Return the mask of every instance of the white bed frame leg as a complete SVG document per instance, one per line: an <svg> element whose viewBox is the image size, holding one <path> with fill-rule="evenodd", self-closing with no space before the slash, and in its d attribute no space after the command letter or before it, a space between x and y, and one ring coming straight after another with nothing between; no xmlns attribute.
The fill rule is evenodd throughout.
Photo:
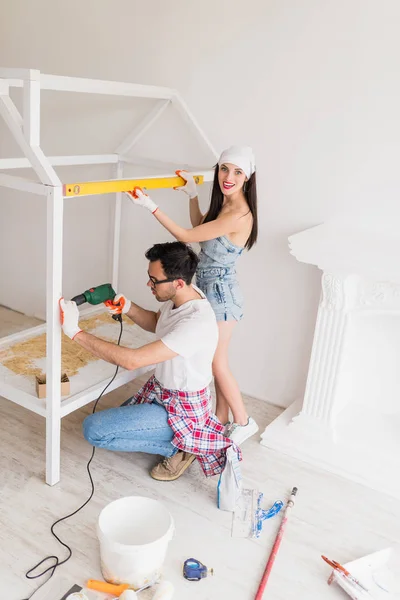
<svg viewBox="0 0 400 600"><path fill-rule="evenodd" d="M47 199L47 287L46 310L47 332L46 377L47 396L46 401L46 483L52 486L59 482L60 478L61 397L61 332L59 312L59 299L62 294L62 250L63 228L63 196L61 187L49 188Z"/></svg>
<svg viewBox="0 0 400 600"><path fill-rule="evenodd" d="M121 216L122 202L122 193L117 191L116 196L114 214L114 229L113 238L112 261L112 286L115 292L118 293L119 263L120 247ZM123 163L119 162L114 166L115 177L120 180L123 176Z"/></svg>

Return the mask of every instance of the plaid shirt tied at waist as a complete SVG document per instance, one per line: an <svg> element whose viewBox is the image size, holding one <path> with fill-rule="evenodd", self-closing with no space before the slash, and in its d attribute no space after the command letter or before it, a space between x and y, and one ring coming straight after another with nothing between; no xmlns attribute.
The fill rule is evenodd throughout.
<svg viewBox="0 0 400 600"><path fill-rule="evenodd" d="M128 404L136 404L156 402L164 406L168 414L168 423L175 434L171 443L180 450L196 455L204 473L207 477L219 474L223 471L226 459L226 449L233 445L240 461L242 459L241 450L233 441L223 435L224 427L212 412L211 395L208 387L196 392L165 389L153 375L131 400Z"/></svg>

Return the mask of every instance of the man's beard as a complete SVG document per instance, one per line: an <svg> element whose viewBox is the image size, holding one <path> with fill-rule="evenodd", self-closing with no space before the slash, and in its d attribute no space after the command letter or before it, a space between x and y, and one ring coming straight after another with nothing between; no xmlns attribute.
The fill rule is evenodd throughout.
<svg viewBox="0 0 400 600"><path fill-rule="evenodd" d="M162 303L170 300L173 301L176 295L175 289L174 291L169 293L162 296L159 296L156 291L155 297L157 301Z"/></svg>

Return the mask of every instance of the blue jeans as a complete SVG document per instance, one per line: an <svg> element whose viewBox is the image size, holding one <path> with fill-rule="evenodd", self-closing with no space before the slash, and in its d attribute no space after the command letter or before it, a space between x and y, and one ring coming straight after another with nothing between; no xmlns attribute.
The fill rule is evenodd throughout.
<svg viewBox="0 0 400 600"><path fill-rule="evenodd" d="M196 284L204 294L211 305L216 316L217 321L240 321L243 317L243 296L236 278L235 271L231 274L225 274L228 269L222 268L202 269L198 268L196 272Z"/></svg>
<svg viewBox="0 0 400 600"><path fill-rule="evenodd" d="M83 433L85 438L91 445L116 451L137 452L143 452L153 454L159 454L166 457L172 457L178 450L172 445L173 431L167 422L167 412L164 407L156 403L147 404L125 405L126 403L120 407L108 409L88 416L83 423Z"/></svg>

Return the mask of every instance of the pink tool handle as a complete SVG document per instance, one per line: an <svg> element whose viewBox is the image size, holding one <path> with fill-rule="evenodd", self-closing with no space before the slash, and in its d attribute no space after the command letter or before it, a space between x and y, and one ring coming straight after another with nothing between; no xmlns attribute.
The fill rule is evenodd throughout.
<svg viewBox="0 0 400 600"><path fill-rule="evenodd" d="M294 506L294 499L297 492L297 488L293 488L292 492L287 504L280 527L273 546L261 581L256 595L254 600L262 600L263 596L271 571L280 546L287 522L289 514L290 509Z"/></svg>

